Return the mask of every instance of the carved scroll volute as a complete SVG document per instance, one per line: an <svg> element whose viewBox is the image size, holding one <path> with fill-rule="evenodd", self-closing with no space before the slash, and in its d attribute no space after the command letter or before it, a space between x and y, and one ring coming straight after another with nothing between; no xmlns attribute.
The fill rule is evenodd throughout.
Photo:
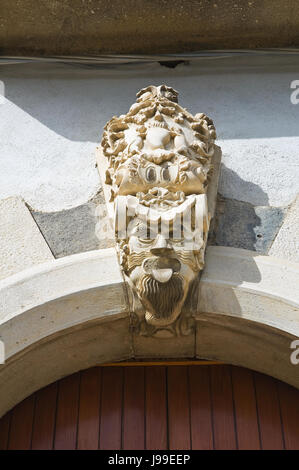
<svg viewBox="0 0 299 470"><path fill-rule="evenodd" d="M127 114L112 118L105 126L101 146L98 152L98 167L100 172L109 214L113 220L116 242L120 263L131 292L132 314L141 333L161 335L165 333L187 334L189 330L187 318L190 313L190 305L196 303L198 280L204 265L204 257L210 222L214 212L221 152L214 142L216 136L213 122L204 114L191 115L177 103L178 93L170 87L163 85L158 87L150 86L141 90L137 95L137 101L131 107Z"/></svg>

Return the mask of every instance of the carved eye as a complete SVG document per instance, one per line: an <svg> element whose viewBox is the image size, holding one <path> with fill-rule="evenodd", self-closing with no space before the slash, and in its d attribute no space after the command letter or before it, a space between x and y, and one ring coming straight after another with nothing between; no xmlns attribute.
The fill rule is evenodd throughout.
<svg viewBox="0 0 299 470"><path fill-rule="evenodd" d="M155 168L151 167L147 169L146 174L146 178L148 182L155 182L156 180L156 172Z"/></svg>
<svg viewBox="0 0 299 470"><path fill-rule="evenodd" d="M165 181L170 181L170 175L169 170L168 168L164 168L162 171L162 179Z"/></svg>

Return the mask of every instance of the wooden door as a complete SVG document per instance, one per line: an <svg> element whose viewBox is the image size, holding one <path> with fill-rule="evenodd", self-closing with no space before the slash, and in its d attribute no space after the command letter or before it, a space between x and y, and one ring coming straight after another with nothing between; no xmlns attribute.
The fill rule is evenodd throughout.
<svg viewBox="0 0 299 470"><path fill-rule="evenodd" d="M37 392L18 405L0 420L0 449L160 449L299 449L299 391L270 377L241 368L225 365L173 365L161 366L124 366L96 367L67 377Z"/></svg>

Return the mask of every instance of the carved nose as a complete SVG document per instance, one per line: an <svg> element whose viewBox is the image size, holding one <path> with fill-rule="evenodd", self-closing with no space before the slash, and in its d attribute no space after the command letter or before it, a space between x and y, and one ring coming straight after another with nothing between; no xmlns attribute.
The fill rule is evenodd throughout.
<svg viewBox="0 0 299 470"><path fill-rule="evenodd" d="M165 237L160 234L159 234L156 239L155 245L150 249L150 252L155 255L166 255L172 251L172 247L171 246Z"/></svg>

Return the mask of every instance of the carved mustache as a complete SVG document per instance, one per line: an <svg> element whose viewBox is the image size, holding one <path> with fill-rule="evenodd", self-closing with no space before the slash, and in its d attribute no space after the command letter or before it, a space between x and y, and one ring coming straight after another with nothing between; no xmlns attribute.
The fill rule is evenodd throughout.
<svg viewBox="0 0 299 470"><path fill-rule="evenodd" d="M174 272L179 272L181 265L184 264L188 265L194 272L200 269L200 265L199 263L198 256L193 253L187 252L183 250L178 250L174 252L174 256L170 255L166 257L157 256L153 256L149 251L138 253L133 253L127 256L127 260L128 270L131 271L137 267L143 265L145 272L149 273L151 269L166 269L168 268L173 269Z"/></svg>
<svg viewBox="0 0 299 470"><path fill-rule="evenodd" d="M177 258L173 258L164 256L150 256L152 257L146 258L143 262L143 268L146 273L151 273L153 269L172 269L172 271L177 272L180 270L181 264Z"/></svg>
<svg viewBox="0 0 299 470"><path fill-rule="evenodd" d="M128 270L130 271L134 269L135 267L140 266L142 265L143 261L147 258L152 256L150 252L146 251L139 253L133 253L128 255L127 258L127 262Z"/></svg>

